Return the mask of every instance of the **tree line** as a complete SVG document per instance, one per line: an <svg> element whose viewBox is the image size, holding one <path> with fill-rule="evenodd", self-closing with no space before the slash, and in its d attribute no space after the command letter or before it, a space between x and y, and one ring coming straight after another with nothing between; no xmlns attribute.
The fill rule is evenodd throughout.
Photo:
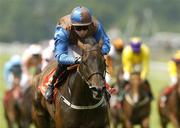
<svg viewBox="0 0 180 128"><path fill-rule="evenodd" d="M40 0L0 0L0 41L9 42L15 40L25 42L35 42L44 39L48 39L53 37L54 31L58 18L67 14L70 13L73 8L79 5L88 7L95 17L97 17L102 23L106 30L112 27L118 27L123 33L133 35L141 35L143 34L150 35L155 32L160 31L167 31L180 32L180 24L179 26L180 17L179 13L180 11L180 7L179 0L137 0L88 0Z"/></svg>

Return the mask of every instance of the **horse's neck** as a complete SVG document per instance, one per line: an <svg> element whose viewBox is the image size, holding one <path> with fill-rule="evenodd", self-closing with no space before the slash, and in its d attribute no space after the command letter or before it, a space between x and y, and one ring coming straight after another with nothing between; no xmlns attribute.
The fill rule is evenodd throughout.
<svg viewBox="0 0 180 128"><path fill-rule="evenodd" d="M76 101L80 99L82 100L83 99L89 99L91 96L90 90L89 89L87 84L86 86L86 83L82 78L78 72L75 73L70 76L69 83L69 87L71 91L72 102L74 100Z"/></svg>
<svg viewBox="0 0 180 128"><path fill-rule="evenodd" d="M130 84L130 88L129 92L131 96L133 101L136 102L138 101L139 97L139 90L138 85L136 85L133 83Z"/></svg>

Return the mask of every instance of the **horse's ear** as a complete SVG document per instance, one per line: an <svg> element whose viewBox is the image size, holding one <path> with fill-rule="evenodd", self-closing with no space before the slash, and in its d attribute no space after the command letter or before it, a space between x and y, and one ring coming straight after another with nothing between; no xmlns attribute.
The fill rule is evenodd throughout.
<svg viewBox="0 0 180 128"><path fill-rule="evenodd" d="M80 41L78 40L77 46L78 45L81 49L85 50L86 48L84 44Z"/></svg>

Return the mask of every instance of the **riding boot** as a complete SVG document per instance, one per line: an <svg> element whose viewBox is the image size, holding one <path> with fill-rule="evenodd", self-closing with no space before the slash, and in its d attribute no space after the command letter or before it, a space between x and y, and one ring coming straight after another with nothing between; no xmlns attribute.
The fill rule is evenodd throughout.
<svg viewBox="0 0 180 128"><path fill-rule="evenodd" d="M144 81L145 87L145 91L147 91L147 95L149 96L150 100L153 100L154 98L151 87L150 86L150 82L149 84L148 80L146 80Z"/></svg>
<svg viewBox="0 0 180 128"><path fill-rule="evenodd" d="M126 86L129 82L126 80L122 80L119 85L119 89L118 100L121 102L124 98L125 93L126 89Z"/></svg>
<svg viewBox="0 0 180 128"><path fill-rule="evenodd" d="M65 70L66 70L67 66L66 65L58 64L58 66L53 76L53 78L50 84L49 84L47 89L45 93L45 99L50 103L52 103L53 97L54 85L56 81L60 74L61 73Z"/></svg>

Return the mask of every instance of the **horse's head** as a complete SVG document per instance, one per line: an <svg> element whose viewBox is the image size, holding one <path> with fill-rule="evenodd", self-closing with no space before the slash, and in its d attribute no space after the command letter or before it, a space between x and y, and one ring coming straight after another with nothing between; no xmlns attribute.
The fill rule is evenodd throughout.
<svg viewBox="0 0 180 128"><path fill-rule="evenodd" d="M141 84L141 82L140 73L138 72L133 72L132 74L131 72L130 81L131 87L134 88L138 89Z"/></svg>
<svg viewBox="0 0 180 128"><path fill-rule="evenodd" d="M87 40L86 38L84 45L83 43L82 61L82 62L79 67L79 71L82 77L88 86L93 92L93 94L99 95L103 88L104 87L106 66L104 57L101 51L101 46L98 42L97 44L94 38L88 38Z"/></svg>
<svg viewBox="0 0 180 128"><path fill-rule="evenodd" d="M131 94L133 98L134 102L137 102L140 97L139 98L141 88L142 82L140 75L140 72L135 72L131 73L130 79L129 83L130 81L131 93Z"/></svg>

